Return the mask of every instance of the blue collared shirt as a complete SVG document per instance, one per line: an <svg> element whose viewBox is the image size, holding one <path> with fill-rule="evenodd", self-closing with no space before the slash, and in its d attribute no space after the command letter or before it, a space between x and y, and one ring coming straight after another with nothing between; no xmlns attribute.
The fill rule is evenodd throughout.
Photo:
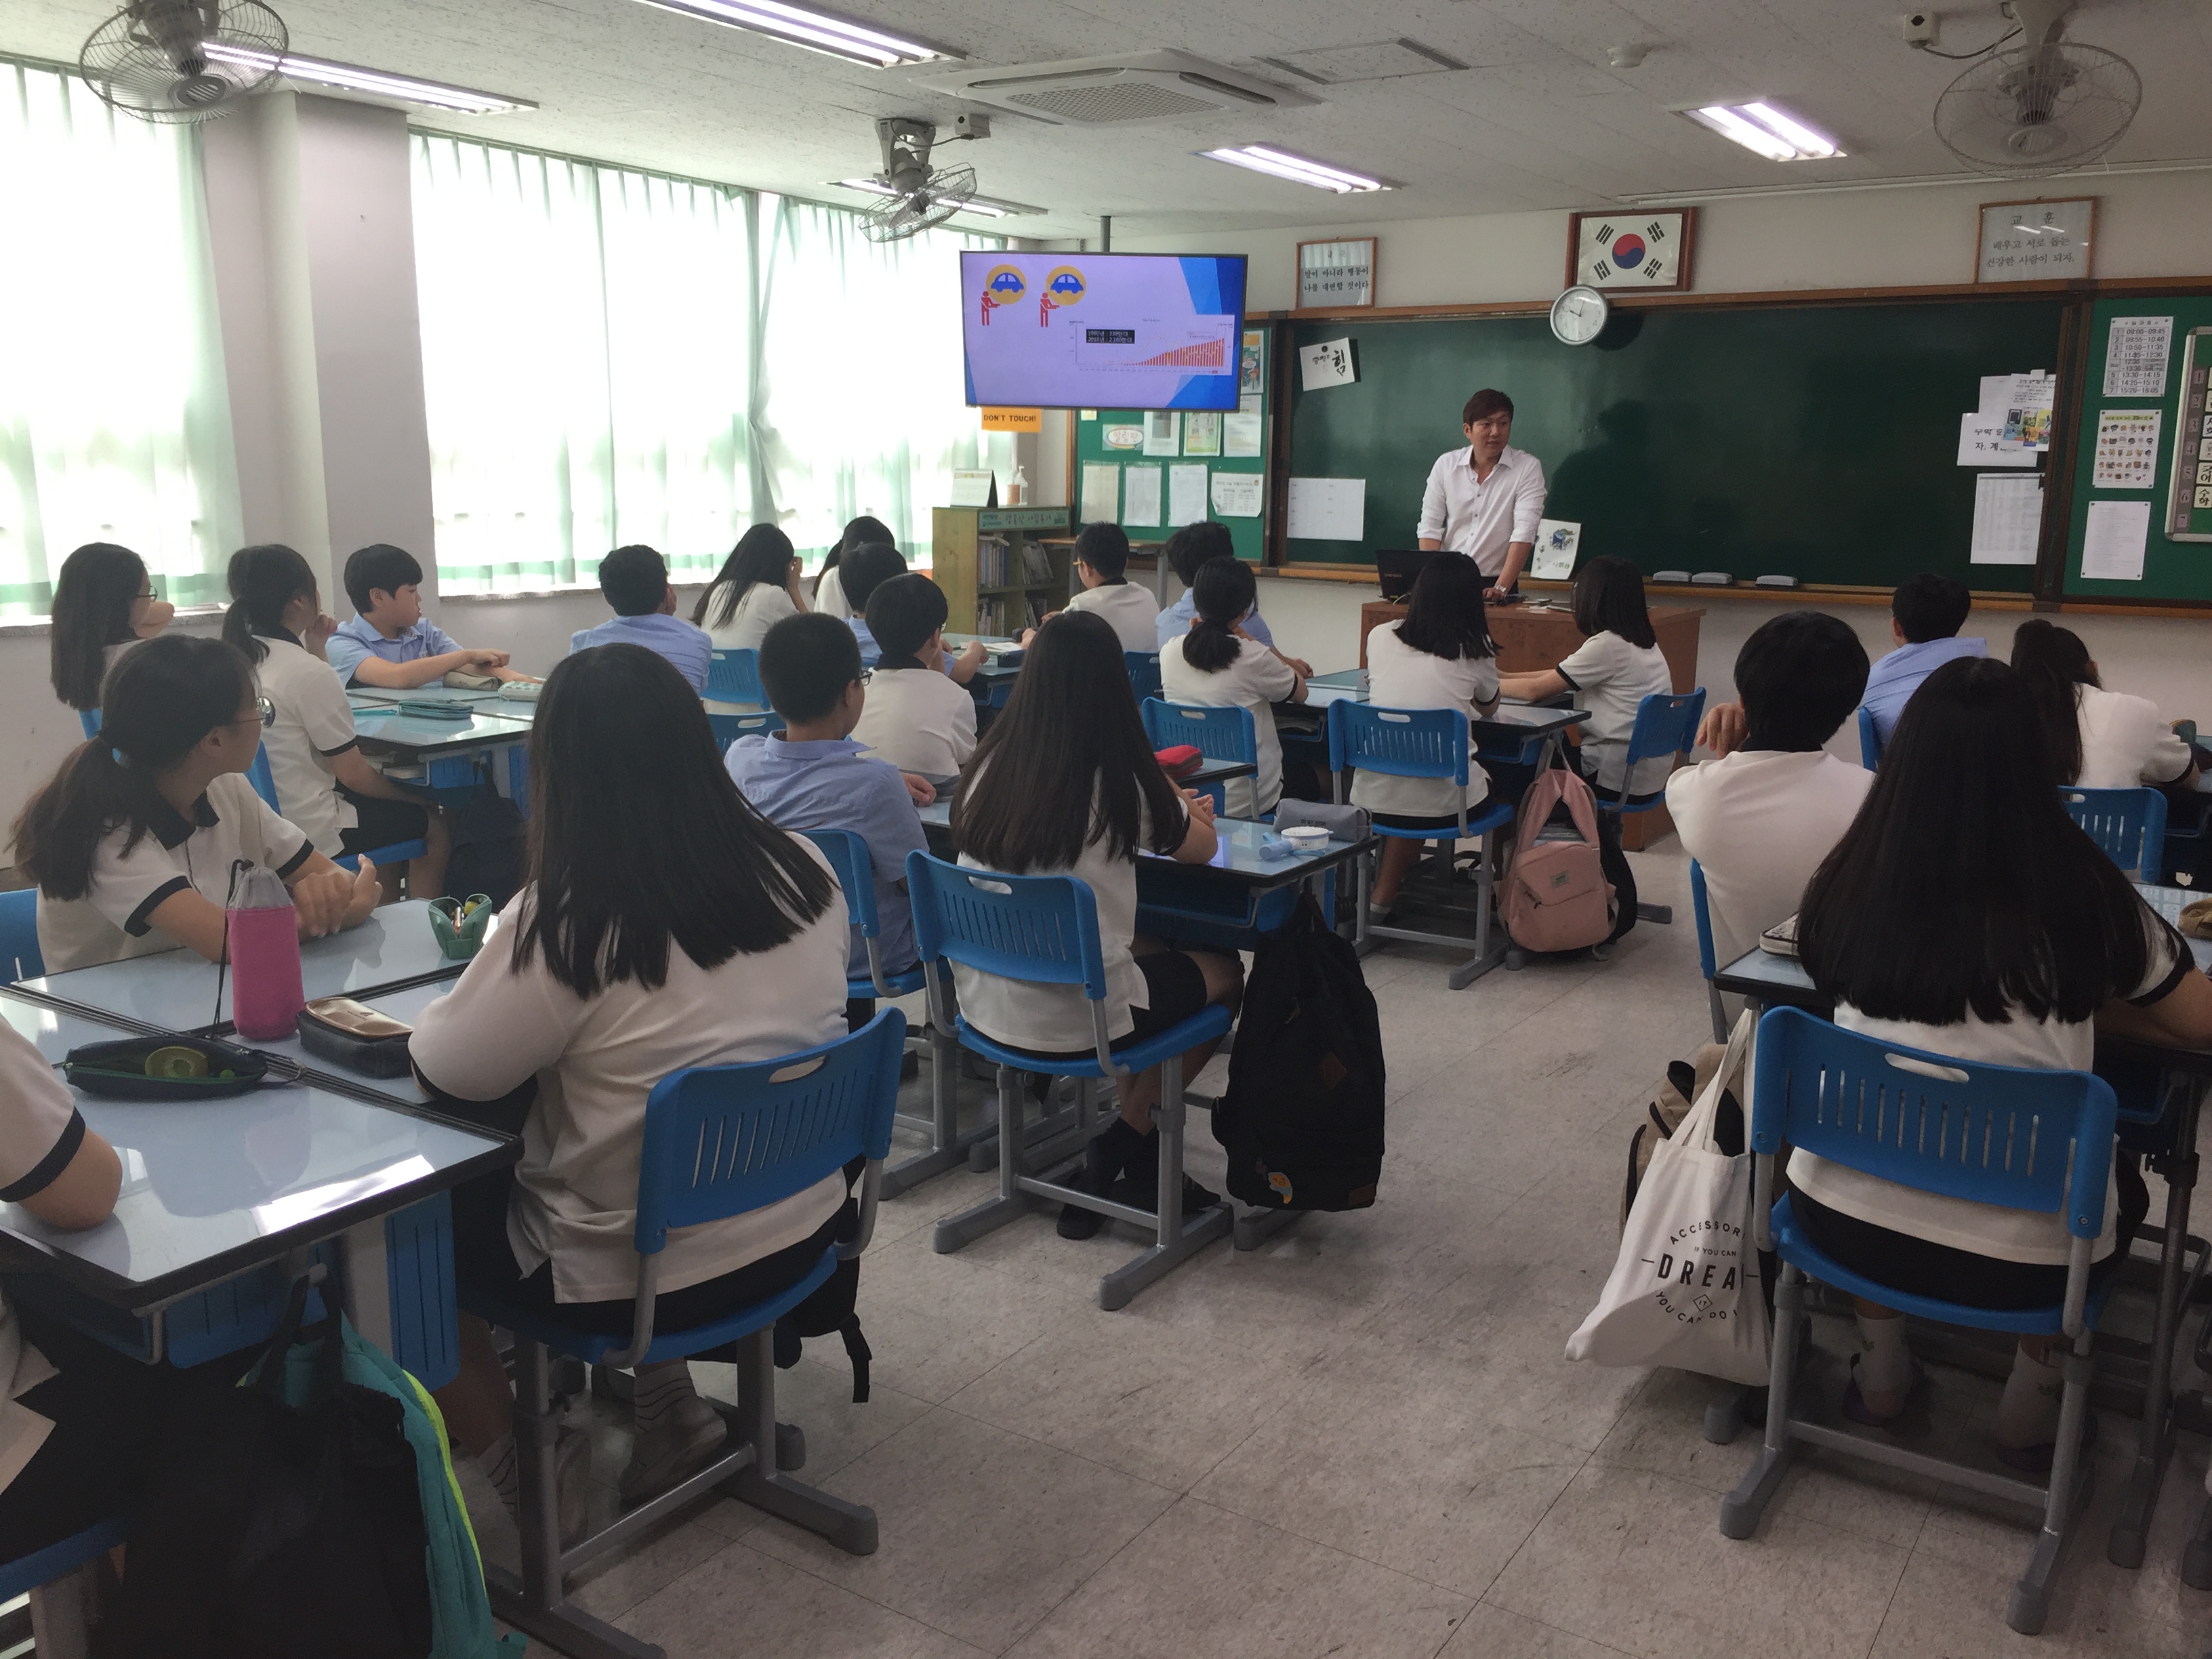
<svg viewBox="0 0 2212 1659"><path fill-rule="evenodd" d="M1862 704L1872 714L1878 740L1886 746L1907 701L1926 678L1945 663L1964 658L1979 658L1987 655L1985 639L1951 637L1904 645L1873 663Z"/></svg>
<svg viewBox="0 0 2212 1659"><path fill-rule="evenodd" d="M362 661L372 656L387 663L400 664L457 651L463 648L428 617L422 617L397 636L387 638L364 617L356 615L339 625L330 636L325 651L329 663L343 684L350 684Z"/></svg>
<svg viewBox="0 0 2212 1659"><path fill-rule="evenodd" d="M672 663L696 690L704 693L714 648L709 635L697 627L672 615L656 612L630 617L617 616L592 628L577 631L572 635L571 653L602 645L629 642L653 650Z"/></svg>
<svg viewBox="0 0 2212 1659"><path fill-rule="evenodd" d="M1170 639L1180 637L1188 632L1195 615L1194 593L1187 588L1176 604L1161 611L1157 620L1158 645L1164 649ZM1243 618L1242 625L1248 635L1261 644L1272 648L1274 643L1271 630L1261 617L1256 601Z"/></svg>
<svg viewBox="0 0 2212 1659"><path fill-rule="evenodd" d="M886 973L908 971L918 960L909 904L903 886L907 854L928 848L921 820L900 772L886 762L864 757L863 744L850 738L793 743L777 734L740 737L728 750L725 765L742 793L755 808L785 830L837 830L859 834L868 846L878 921L880 955ZM853 930L848 975L865 980L869 972L865 939Z"/></svg>

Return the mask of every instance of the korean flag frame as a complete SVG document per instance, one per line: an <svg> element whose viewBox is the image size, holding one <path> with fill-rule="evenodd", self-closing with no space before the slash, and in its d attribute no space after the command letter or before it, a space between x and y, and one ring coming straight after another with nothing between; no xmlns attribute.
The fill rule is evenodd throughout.
<svg viewBox="0 0 2212 1659"><path fill-rule="evenodd" d="M1678 292L1691 289L1697 209L1688 207L1668 210L1624 210L1570 214L1565 286L1581 284L1607 292ZM1630 269L1621 270L1609 255L1625 236L1636 242L1638 257Z"/></svg>

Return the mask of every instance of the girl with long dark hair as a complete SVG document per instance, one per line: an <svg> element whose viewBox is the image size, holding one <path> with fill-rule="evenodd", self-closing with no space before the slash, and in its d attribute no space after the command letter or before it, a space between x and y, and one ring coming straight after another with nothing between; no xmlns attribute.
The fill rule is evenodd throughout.
<svg viewBox="0 0 2212 1659"><path fill-rule="evenodd" d="M1256 582L1250 568L1239 559L1212 559L1200 568L1194 588L1194 618L1188 632L1168 641L1159 651L1163 696L1172 702L1212 706L1241 706L1252 710L1259 763L1256 778L1232 780L1225 787L1231 816L1257 818L1273 811L1284 790L1284 763L1272 706L1306 701L1305 678L1279 652L1260 644L1243 631L1243 620L1255 601Z"/></svg>
<svg viewBox="0 0 2212 1659"><path fill-rule="evenodd" d="M90 543L76 549L64 563L55 588L51 618L51 677L58 697L70 707L84 713L98 709L105 676L122 653L147 640L157 636L174 617L174 605L161 598L141 556L114 543Z"/></svg>
<svg viewBox="0 0 2212 1659"><path fill-rule="evenodd" d="M865 598L857 604L848 595L839 574L843 558L862 547L879 544L896 548L896 539L882 520L863 514L849 521L826 556L823 568L817 580L813 609L849 621L855 616L863 614Z"/></svg>
<svg viewBox="0 0 2212 1659"><path fill-rule="evenodd" d="M2010 660L2032 695L2060 781L2090 788L2130 788L2142 785L2187 792L2195 783L2197 768L2195 753L2149 700L2103 689L2098 668L2079 635L2035 617L2022 623L2015 632Z"/></svg>
<svg viewBox="0 0 2212 1659"><path fill-rule="evenodd" d="M804 613L807 608L799 587L800 562L787 535L773 523L751 526L740 538L713 581L696 603L690 621L707 629L717 649L757 649L768 629L784 617Z"/></svg>
<svg viewBox="0 0 2212 1659"><path fill-rule="evenodd" d="M1136 857L1144 851L1188 863L1206 863L1218 849L1210 802L1174 786L1162 769L1144 733L1115 632L1101 617L1068 611L1040 628L1008 703L969 760L951 819L961 864L1020 874L1069 874L1089 884L1096 897L1107 989L1107 1031L1115 1048L1157 1033L1217 1003L1234 1009L1242 993L1242 966L1234 955L1170 951L1136 933ZM961 1009L976 1027L1002 1043L1051 1055L1091 1053L1094 1030L1082 987L1032 984L954 966ZM1120 1117L1092 1140L1074 1185L1103 1196L1126 1170L1142 1208L1157 1205L1158 1139L1150 1116L1160 1097L1157 1066L1119 1084ZM1098 1213L1066 1205L1058 1223L1061 1237L1090 1237L1104 1224ZM1194 1078L1217 1045L1208 1042L1182 1055L1184 1077ZM1214 1195L1186 1181L1186 1214L1218 1201Z"/></svg>

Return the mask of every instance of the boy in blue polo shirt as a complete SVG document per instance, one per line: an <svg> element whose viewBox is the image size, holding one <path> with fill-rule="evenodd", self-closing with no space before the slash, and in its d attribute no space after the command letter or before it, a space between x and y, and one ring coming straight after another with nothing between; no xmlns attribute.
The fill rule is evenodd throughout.
<svg viewBox="0 0 2212 1659"><path fill-rule="evenodd" d="M325 644L326 659L343 684L407 690L435 683L449 672L489 674L504 681L532 678L509 668L507 652L462 647L422 614L419 588L422 573L414 556L394 545L378 544L359 549L347 558L343 584L357 614L336 628Z"/></svg>
<svg viewBox="0 0 2212 1659"><path fill-rule="evenodd" d="M676 617L677 598L662 556L647 545L632 544L614 550L600 562L599 575L602 592L617 615L606 622L572 635L571 653L600 645L623 642L642 645L667 659L697 691L704 692L712 659L713 644L706 631Z"/></svg>
<svg viewBox="0 0 2212 1659"><path fill-rule="evenodd" d="M756 809L786 830L835 830L858 833L868 846L878 918L880 956L886 973L908 971L918 960L904 876L907 854L927 848L917 807L935 799L927 781L902 773L884 761L864 757L864 746L851 738L866 701L857 643L843 621L819 612L787 617L771 627L760 647L759 673L770 703L787 725L781 733L744 736L730 745L725 764L741 792ZM852 934L848 975L865 980L869 972L866 943L856 929Z"/></svg>
<svg viewBox="0 0 2212 1659"><path fill-rule="evenodd" d="M1985 656L1986 641L1979 637L1957 638L1970 613L1970 590L1954 578L1925 573L1911 577L1893 591L1892 633L1899 648L1874 662L1862 702L1872 716L1878 742L1886 745L1906 702L1926 678L1945 663L1963 657Z"/></svg>

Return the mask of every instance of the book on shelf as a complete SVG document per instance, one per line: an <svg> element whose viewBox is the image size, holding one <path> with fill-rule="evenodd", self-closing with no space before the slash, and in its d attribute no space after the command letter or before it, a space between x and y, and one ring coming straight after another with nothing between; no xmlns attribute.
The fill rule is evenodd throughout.
<svg viewBox="0 0 2212 1659"><path fill-rule="evenodd" d="M1024 543L1023 549L1025 581L1035 583L1048 582L1052 579L1053 573L1050 557L1043 548L1034 543Z"/></svg>

